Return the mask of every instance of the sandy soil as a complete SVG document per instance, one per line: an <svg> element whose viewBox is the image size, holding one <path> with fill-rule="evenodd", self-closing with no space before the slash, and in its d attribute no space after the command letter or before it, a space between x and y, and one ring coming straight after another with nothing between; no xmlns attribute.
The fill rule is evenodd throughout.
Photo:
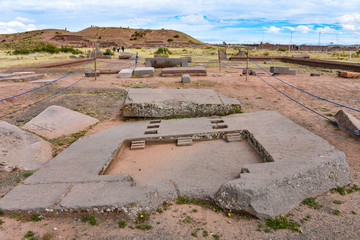
<svg viewBox="0 0 360 240"><path fill-rule="evenodd" d="M291 211L291 218L299 222L303 220L302 229L303 233L293 233L289 230L283 230L266 232L257 230L259 221L255 219L247 220L234 214L229 217L222 213L215 212L211 209L194 205L173 205L161 213L157 212L151 215L148 224L152 226L151 230L144 231L127 227L123 229L119 228L117 223L123 217L119 214L112 214L95 216L99 225L94 226L80 221L81 213L76 213L63 216L51 215L38 222L29 221L27 217L21 219L7 215L0 217L4 222L0 228L0 239L22 239L28 230L35 232L36 236L46 239L195 239L194 232L199 228L196 236L200 239L215 239L217 234L222 239L359 239L360 233L360 192L343 195L327 192L315 199L324 207L317 209L313 209L303 205ZM277 111L293 121L330 142L337 149L345 152L354 178L354 183L359 185L360 161L359 138L330 124L324 119L300 106L277 92L255 76L249 76L246 82L244 76L240 76L241 70L235 69L236 73L227 73L223 67L221 74L212 75L216 73L220 73L218 68L211 68L207 77L192 77L190 85L179 83L181 77L165 78L157 76L150 78L119 79L112 75L103 75L95 79L85 79L74 86L71 91L90 91L94 89L123 89L127 87L172 88L211 88L228 96L236 98L242 103L244 112L253 112L263 110ZM359 95L360 85L360 80L340 78L330 74L326 74L319 77L311 77L307 74L299 74L295 76L278 75L278 77L302 89L318 95L327 99L360 109ZM260 76L280 90L304 104L322 114L326 114L331 118L341 108L304 94L284 84L269 76ZM36 95L31 94L4 102L0 102L0 115L34 102ZM2 98L34 88L34 84L26 83L0 83L0 97ZM86 133L92 134L122 123L122 119L114 113ZM72 83L82 77L84 73L76 73L56 84L56 88L62 88ZM50 72L48 77L53 79L60 76ZM210 233L209 237L203 237L203 229ZM352 111L353 115L360 119L360 114ZM132 221L127 220L128 225L136 226ZM340 215L333 214L334 210L340 210ZM333 200L340 200L342 204L335 204ZM47 92L43 91L41 96L46 96ZM2 119L10 122L12 118ZM307 222L303 219L309 215ZM25 124L20 121L18 125Z"/></svg>

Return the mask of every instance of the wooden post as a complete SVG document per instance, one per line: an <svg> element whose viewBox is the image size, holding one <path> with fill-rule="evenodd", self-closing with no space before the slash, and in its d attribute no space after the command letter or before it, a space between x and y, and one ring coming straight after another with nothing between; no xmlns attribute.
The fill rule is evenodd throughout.
<svg viewBox="0 0 360 240"><path fill-rule="evenodd" d="M220 73L221 71L221 62L220 51L218 48L218 58L219 68Z"/></svg>
<svg viewBox="0 0 360 240"><path fill-rule="evenodd" d="M96 70L97 72L96 67L97 69L96 61L97 63L96 54L96 50L95 48L94 55L95 59L94 64L94 70L95 68L94 73L95 79L96 81Z"/></svg>
<svg viewBox="0 0 360 240"><path fill-rule="evenodd" d="M246 82L248 80L248 76L249 62L249 49L247 49L247 54L246 69Z"/></svg>

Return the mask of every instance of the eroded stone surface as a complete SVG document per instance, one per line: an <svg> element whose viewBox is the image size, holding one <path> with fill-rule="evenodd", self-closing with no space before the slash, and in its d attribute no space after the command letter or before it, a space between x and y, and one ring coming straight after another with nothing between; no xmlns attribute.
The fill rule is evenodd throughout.
<svg viewBox="0 0 360 240"><path fill-rule="evenodd" d="M360 136L360 120L359 120L349 113L343 110L340 110L336 113L335 118L341 125L342 125L356 132L358 136L359 134Z"/></svg>
<svg viewBox="0 0 360 240"><path fill-rule="evenodd" d="M26 187L20 185L8 193L0 202L0 209L4 211L12 209L33 209L32 203L27 203L16 196L22 192L22 199L27 198L27 194L37 194L38 200L46 191L41 190L40 185L55 186L60 182L73 185L69 193L59 198L52 210L65 210L69 208L79 208L83 210L96 211L101 205L101 209L120 210L126 212L126 208L121 207L130 203L129 195L133 197L138 204L129 215L135 215L145 208L151 210L164 201L189 194L193 197L205 198L214 201L221 207L235 211L246 211L260 218L273 217L280 214L284 214L301 203L305 198L314 197L333 188L346 185L352 182L352 177L344 153L335 149L328 142L275 112L256 112L258 113L237 114L216 118L203 118L160 120L155 121L158 127L150 132L148 127L155 125L154 121L129 122L90 136L80 139L62 152L25 181ZM173 182L174 186L182 186L170 193L162 184L136 188L132 187L137 183L130 177L125 174L115 175L101 175L117 153L120 147L127 142L135 140L156 141L175 141L179 137L191 137L193 141L226 138L227 133L239 132L243 138L249 142L262 158L264 163L244 165L240 171L238 177L223 184L216 194L201 192L201 196L193 186ZM36 206L36 210L44 210L49 208L50 200L42 203L40 199ZM210 152L201 152L202 157L211 159ZM125 189L111 193L117 187ZM184 174L185 179L190 177Z"/></svg>
<svg viewBox="0 0 360 240"><path fill-rule="evenodd" d="M163 117L186 116L220 115L225 115L239 111L241 109L241 105L239 101L217 93L211 89L137 89L131 88L126 91L123 109L123 116L128 117L149 117L156 118Z"/></svg>
<svg viewBox="0 0 360 240"><path fill-rule="evenodd" d="M72 134L84 130L94 124L98 122L98 120L89 116L58 106L53 105L44 110L44 111L23 126L23 129L33 132L39 135L50 139L60 137L66 135Z"/></svg>
<svg viewBox="0 0 360 240"><path fill-rule="evenodd" d="M47 162L52 158L52 151L51 144L45 141L39 137L34 134L24 131L19 128L4 121L0 121L0 162L2 165L11 169L14 168L18 168L28 170L33 170L37 169Z"/></svg>

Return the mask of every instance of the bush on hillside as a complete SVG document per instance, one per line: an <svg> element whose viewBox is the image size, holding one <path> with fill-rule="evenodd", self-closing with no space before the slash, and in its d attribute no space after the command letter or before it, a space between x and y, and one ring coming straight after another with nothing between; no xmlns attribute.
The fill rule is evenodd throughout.
<svg viewBox="0 0 360 240"><path fill-rule="evenodd" d="M172 53L168 48L164 47L159 47L155 53L153 54L166 55L171 55Z"/></svg>

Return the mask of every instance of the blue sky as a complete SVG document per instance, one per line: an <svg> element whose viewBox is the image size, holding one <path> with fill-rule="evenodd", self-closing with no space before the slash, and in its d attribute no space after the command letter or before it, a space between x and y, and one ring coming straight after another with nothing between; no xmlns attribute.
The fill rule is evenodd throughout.
<svg viewBox="0 0 360 240"><path fill-rule="evenodd" d="M337 43L342 44L360 44L360 0L319 0L315 1L281 0L277 1L259 0L246 1L240 0L213 1L209 0L178 1L162 0L101 0L89 0L85 1L75 0L39 0L35 1L23 0L0 0L0 33L12 33L46 28L67 29L71 31L78 31L93 25L105 27L123 27L161 29L161 28L179 30L191 35L200 40L211 43L220 43L224 40L228 43L250 43L269 42L274 43L315 44L319 43L319 34L321 44Z"/></svg>

